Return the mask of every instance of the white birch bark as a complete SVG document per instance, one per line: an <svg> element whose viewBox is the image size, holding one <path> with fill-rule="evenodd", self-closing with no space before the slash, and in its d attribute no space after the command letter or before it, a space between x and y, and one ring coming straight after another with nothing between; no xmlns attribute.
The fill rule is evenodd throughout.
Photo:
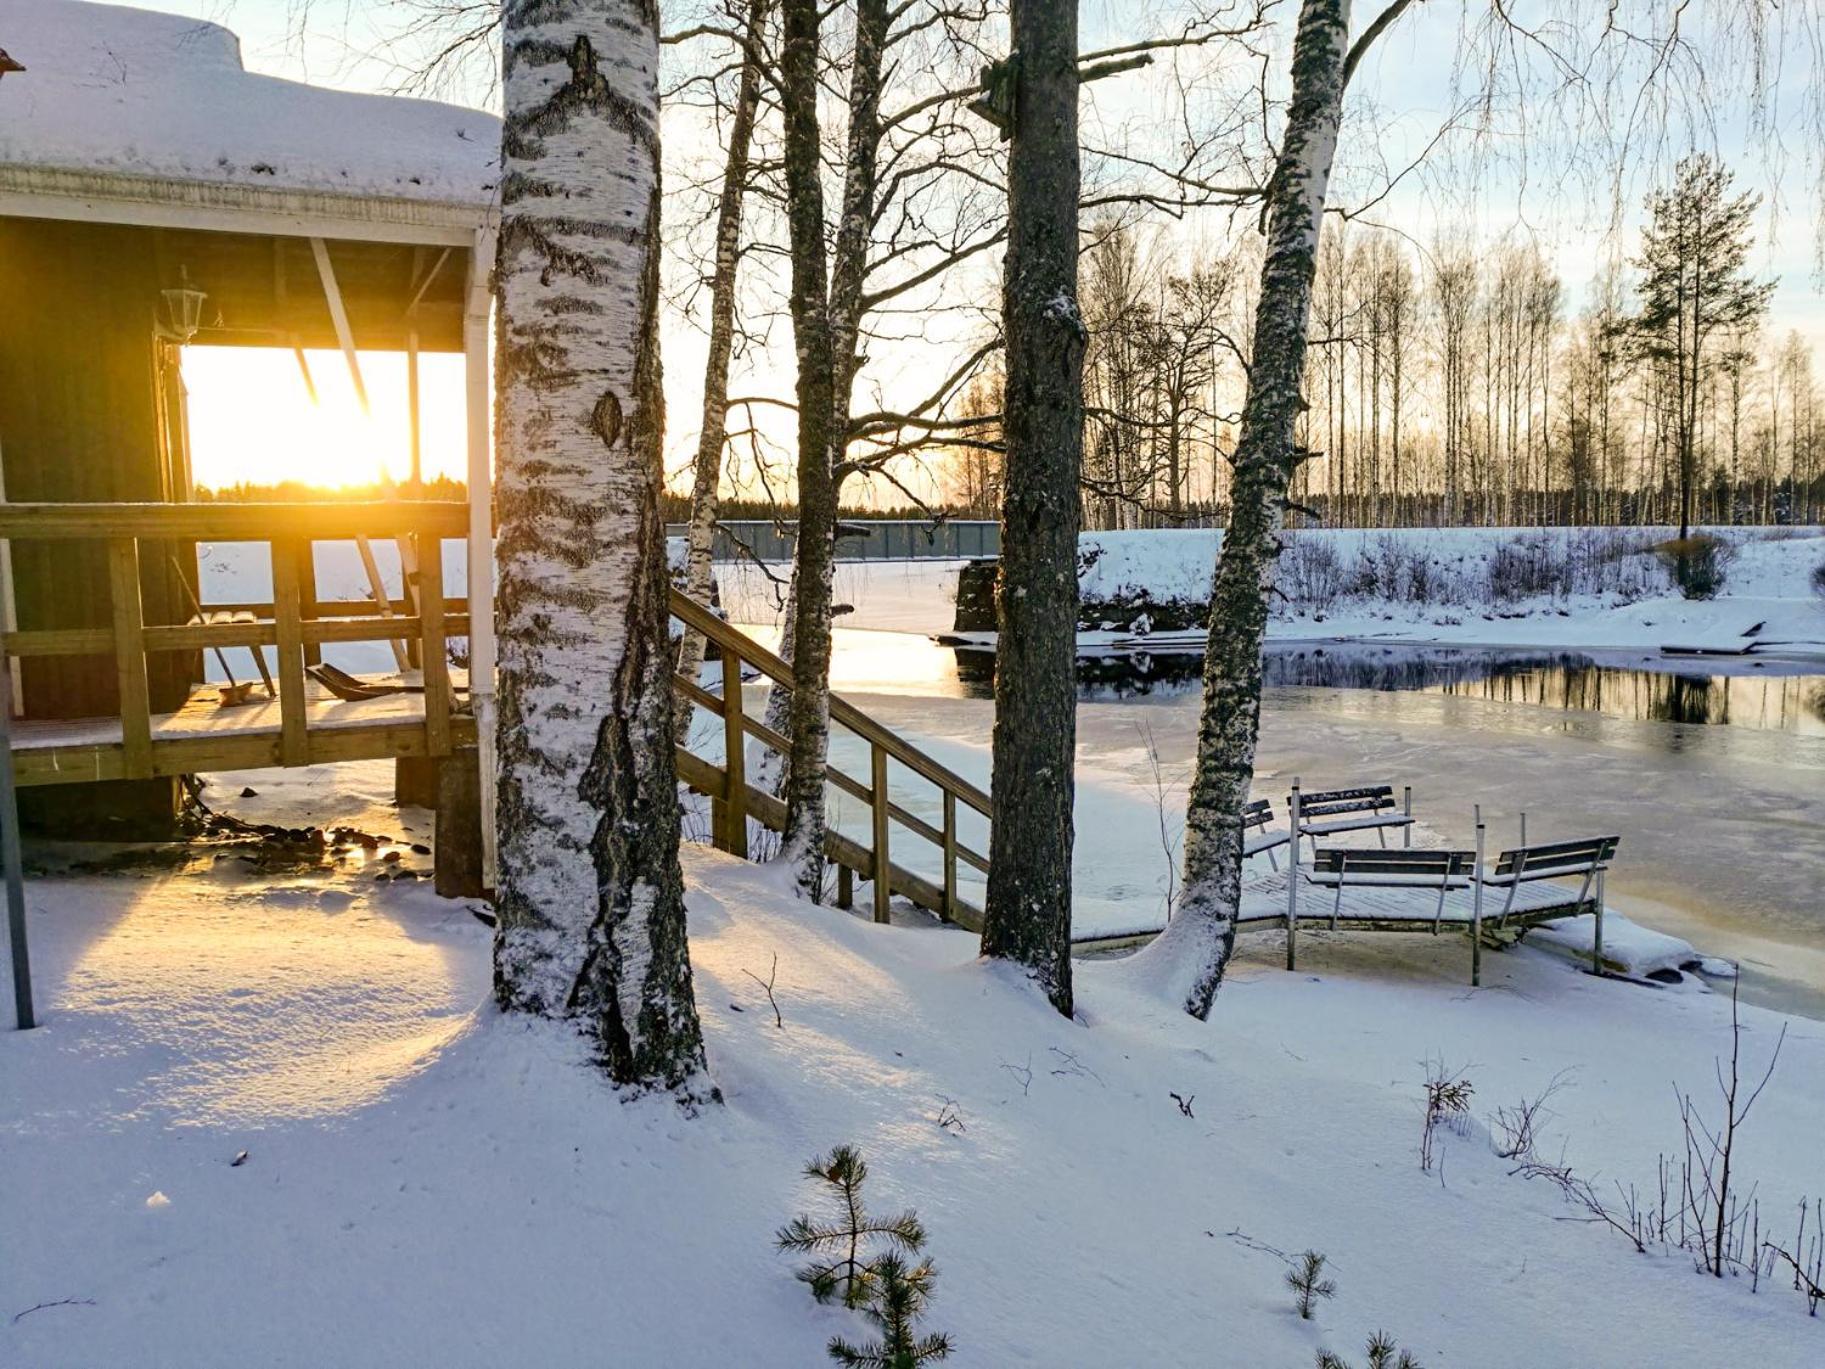
<svg viewBox="0 0 1825 1369"><path fill-rule="evenodd" d="M496 994L503 1007L574 1020L597 1044L609 1075L626 1084L674 1089L685 1099L710 1098L690 971L681 876L666 605L668 575L658 505L662 416L657 323L659 237L658 18L655 0L508 0L503 13L504 121L497 341L499 652L499 926L495 947Z"/></svg>
<svg viewBox="0 0 1825 1369"><path fill-rule="evenodd" d="M1318 241L1339 131L1350 18L1350 0L1303 0L1292 52L1293 87L1283 142L1267 197L1268 242L1256 314L1254 350L1236 458L1231 522L1224 535L1213 592L1196 763L1188 805L1182 895L1165 933L1135 958L1136 972L1152 975L1192 1015L1206 1017L1233 949L1243 856L1241 814L1252 784L1262 685L1261 649L1280 538L1281 511L1297 460L1294 425L1304 405L1301 386Z"/></svg>

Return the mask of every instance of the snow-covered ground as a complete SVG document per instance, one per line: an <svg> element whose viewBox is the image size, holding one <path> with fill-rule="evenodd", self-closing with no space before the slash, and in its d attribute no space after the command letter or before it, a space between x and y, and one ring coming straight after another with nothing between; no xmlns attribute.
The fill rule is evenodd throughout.
<svg viewBox="0 0 1825 1369"><path fill-rule="evenodd" d="M472 1365L549 1363L817 1365L829 1336L863 1331L851 1313L815 1307L771 1242L774 1229L815 1202L799 1167L838 1143L856 1143L871 1164L871 1206L919 1209L940 1271L931 1317L965 1365L1306 1365L1321 1345L1358 1360L1368 1333L1385 1328L1429 1366L1812 1364L1825 1357L1825 1327L1781 1281L1709 1280L1678 1255L1641 1256L1492 1154L1485 1119L1562 1078L1542 1148L1596 1178L1653 1187L1656 1157L1681 1145L1670 1082L1711 1103L1713 1057L1729 1046L1727 999L1697 989L1660 991L1591 978L1530 947L1486 959L1487 988L1467 992L1456 960L1406 954L1403 938L1310 943L1298 975L1276 968L1277 947L1247 950L1205 1025L1140 994L1123 963L1079 964L1080 1020L1065 1023L1012 977L978 963L967 934L874 924L782 898L776 874L696 847L686 851L698 996L723 1105L686 1119L666 1100L623 1102L600 1083L565 1030L500 1016L489 1004L488 930L420 884L371 879L371 871L253 880L232 860L213 873L37 879L28 892L46 1025L0 1038L0 1363L26 1365ZM1780 1064L1736 1156L1770 1217L1825 1186L1825 1027L1745 1008L1745 1059L1759 1067L1786 1025ZM375 766L345 768L328 794L271 774L222 781L224 802L250 779L255 816L373 812L390 777ZM1474 1081L1473 1119L1429 1176L1417 1167L1424 1062L1441 1058ZM1339 1292L1305 1323L1292 1312L1283 1255L1322 1250ZM776 957L780 1029L759 988Z"/></svg>

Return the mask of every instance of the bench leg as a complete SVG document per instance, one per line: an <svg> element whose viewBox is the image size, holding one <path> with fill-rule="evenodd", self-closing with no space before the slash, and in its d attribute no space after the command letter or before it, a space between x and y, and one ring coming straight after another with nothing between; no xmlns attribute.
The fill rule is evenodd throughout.
<svg viewBox="0 0 1825 1369"><path fill-rule="evenodd" d="M1594 914L1594 931L1592 969L1593 974L1600 976L1604 973L1602 959L1603 943L1604 891L1604 876L1600 871L1595 878L1596 896Z"/></svg>

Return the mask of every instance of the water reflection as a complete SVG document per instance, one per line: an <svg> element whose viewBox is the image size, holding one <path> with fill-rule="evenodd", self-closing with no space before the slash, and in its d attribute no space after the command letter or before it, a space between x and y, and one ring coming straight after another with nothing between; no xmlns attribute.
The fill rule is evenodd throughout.
<svg viewBox="0 0 1825 1369"><path fill-rule="evenodd" d="M1340 643L1268 647L1263 678L1268 688L1307 688L1443 694L1505 704L1594 713L1625 720L1742 728L1825 738L1825 676L1782 674L1755 662L1743 674L1696 673L1657 657L1640 664L1621 664L1574 652L1524 652ZM935 672L902 634L839 632L834 665L838 687L885 692L990 697L994 658L988 653L925 645L947 664ZM1197 655L1131 653L1079 659L1079 683L1087 698L1135 698L1194 689L1202 666ZM890 651L884 649L883 638L899 638Z"/></svg>
<svg viewBox="0 0 1825 1369"><path fill-rule="evenodd" d="M1271 649L1265 665L1269 685L1436 693L1508 704L1591 712L1624 719L1695 725L1720 725L1825 737L1825 680L1818 676L1778 675L1759 670L1737 675L1710 675L1601 662L1581 653L1527 653L1344 646Z"/></svg>

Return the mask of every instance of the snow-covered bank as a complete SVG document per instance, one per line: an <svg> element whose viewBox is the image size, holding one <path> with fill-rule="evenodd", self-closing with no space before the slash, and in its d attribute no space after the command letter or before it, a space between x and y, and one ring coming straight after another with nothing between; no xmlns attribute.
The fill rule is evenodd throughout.
<svg viewBox="0 0 1825 1369"><path fill-rule="evenodd" d="M498 1017L487 1003L487 930L417 886L359 881L330 891L168 877L36 882L29 891L48 1025L1 1039L0 1361L34 1366L563 1363L817 1365L829 1335L859 1330L849 1313L813 1306L771 1234L810 1202L799 1166L845 1140L869 1158L875 1208L917 1207L940 1270L932 1316L964 1365L1307 1365L1320 1345L1356 1358L1368 1333L1385 1327L1429 1366L1807 1364L1825 1353L1825 1329L1781 1283L1705 1280L1680 1256L1638 1256L1608 1232L1575 1222L1548 1188L1511 1177L1478 1124L1448 1139L1440 1172L1417 1169L1423 1059L1441 1056L1475 1081L1477 1119L1566 1075L1545 1144L1591 1174L1651 1183L1656 1153L1679 1145L1669 1079L1708 1099L1713 1055L1728 1044L1727 1001L1597 981L1533 950L1496 957L1492 986L1476 993L1380 946L1368 963L1318 944L1297 976L1246 958L1203 1025L1134 994L1118 964L1081 967L1082 1022L1066 1023L1010 978L975 963L973 938L950 932L884 927L782 899L769 871L688 850L697 993L725 1106L686 1120L664 1101L621 1102L602 1087L564 1031ZM1825 1128L1825 1031L1797 1020L1737 1159L1771 1213L1822 1184L1817 1138ZM1293 1314L1280 1252L1325 1251L1340 1291L1307 1323ZM1764 1060L1781 1020L1746 1009L1748 1058ZM747 970L765 974L777 954L781 1029Z"/></svg>
<svg viewBox="0 0 1825 1369"><path fill-rule="evenodd" d="M1738 547L1721 594L1710 602L1686 601L1671 587L1665 568L1648 548L1662 532L1612 529L1309 530L1292 535L1269 628L1271 642L1342 640L1655 653L1667 645L1737 649L1754 639L1759 659L1810 661L1825 658L1825 604L1810 589L1809 575L1825 558L1825 537L1819 529L1716 529ZM1106 602L1180 603L1206 600L1222 532L1201 530L1085 534L1085 598ZM854 608L844 626L935 633L951 631L958 562L839 563L836 597ZM768 577L752 566L718 567L725 602L736 622L773 623L778 598ZM1125 618L1110 638L1136 635Z"/></svg>

